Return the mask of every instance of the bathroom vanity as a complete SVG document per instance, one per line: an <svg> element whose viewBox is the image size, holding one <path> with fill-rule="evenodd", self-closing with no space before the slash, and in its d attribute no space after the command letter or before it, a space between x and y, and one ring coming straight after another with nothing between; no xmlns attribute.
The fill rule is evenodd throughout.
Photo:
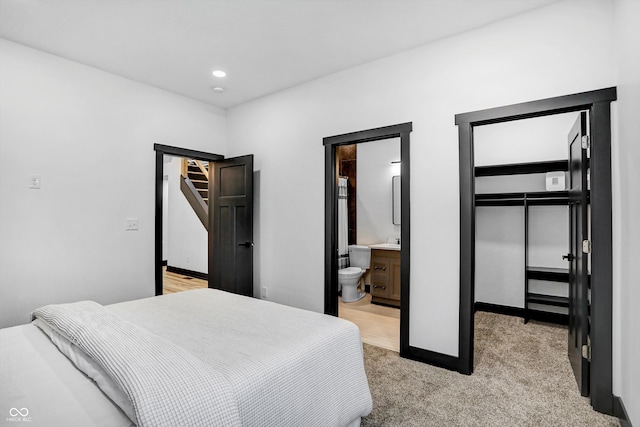
<svg viewBox="0 0 640 427"><path fill-rule="evenodd" d="M370 246L372 250L371 255L371 287L372 303L376 303L398 307L400 306L400 289L401 285L400 264L400 245L392 244L379 244Z"/></svg>

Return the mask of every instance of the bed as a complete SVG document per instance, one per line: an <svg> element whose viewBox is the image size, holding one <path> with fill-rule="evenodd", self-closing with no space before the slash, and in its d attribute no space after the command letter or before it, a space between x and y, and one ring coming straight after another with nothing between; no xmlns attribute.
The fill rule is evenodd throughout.
<svg viewBox="0 0 640 427"><path fill-rule="evenodd" d="M42 307L35 311L33 323L0 330L0 423L28 422L32 425L159 426L191 425L284 426L359 426L361 417L370 414L372 402L363 362L362 344L357 326L342 319L212 289L200 289L104 306L88 301Z"/></svg>

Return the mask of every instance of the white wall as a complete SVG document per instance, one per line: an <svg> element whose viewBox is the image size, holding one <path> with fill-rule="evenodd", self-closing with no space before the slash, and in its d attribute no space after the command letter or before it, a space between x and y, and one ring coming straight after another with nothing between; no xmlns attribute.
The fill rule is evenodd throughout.
<svg viewBox="0 0 640 427"><path fill-rule="evenodd" d="M324 156L323 137L411 121L414 129L411 135L411 186L412 248L410 345L455 356L458 352L459 244L458 137L454 114L616 85L612 45L612 2L587 0L562 2L504 21L320 79L229 110L229 155L254 153L260 176L260 215L256 225L256 274L262 286L269 286L269 299L317 311L323 311L324 285ZM577 66L594 54L599 58L576 72Z"/></svg>
<svg viewBox="0 0 640 427"><path fill-rule="evenodd" d="M525 271L524 208L513 206L476 207L476 250L475 301L524 309ZM535 162L568 159L568 134L580 113L573 112L563 114L482 126L474 128L474 159L477 166ZM527 266L567 268L569 264L561 258L568 252L569 231L568 226L568 208L564 206L530 206L529 211L528 255ZM545 192L545 173L481 177L475 179L477 193L524 192ZM530 281L531 292L568 296L568 285L561 283ZM544 311L558 311L551 306L537 307ZM558 312L567 312L563 309Z"/></svg>
<svg viewBox="0 0 640 427"><path fill-rule="evenodd" d="M475 281L475 301L479 302L520 308L524 308L524 271L525 267L524 256L524 208L517 206L506 207L476 207L476 258Z"/></svg>
<svg viewBox="0 0 640 427"><path fill-rule="evenodd" d="M568 146L567 137L573 125L579 116L578 112L567 113L474 127L474 161L476 166L534 162L568 159Z"/></svg>
<svg viewBox="0 0 640 427"><path fill-rule="evenodd" d="M168 225L168 241L167 256L168 266L181 268L206 274L208 273L208 233L195 212L180 189L181 166L182 158L172 157L171 162L164 165L169 176Z"/></svg>
<svg viewBox="0 0 640 427"><path fill-rule="evenodd" d="M391 164L392 161L400 160L400 138L391 139L359 144L357 150L357 205L356 209L357 221L357 243L361 245L368 245L386 242L388 236L397 235L399 238L401 230L400 225L393 225L392 176L401 174L399 164Z"/></svg>
<svg viewBox="0 0 640 427"><path fill-rule="evenodd" d="M221 153L225 145L225 113L216 108L4 40L0 40L0 327L29 322L32 310L44 304L92 299L104 304L154 295L154 233L155 155L153 144L158 143ZM32 172L42 176L42 189L34 190L27 189L27 178ZM139 218L139 231L125 231L125 218Z"/></svg>
<svg viewBox="0 0 640 427"><path fill-rule="evenodd" d="M475 301L480 302L522 308L524 307L525 268L524 239L524 208L516 206L503 206L485 207L481 206L476 208L476 259L475 282ZM529 206L528 266L536 267L567 268L567 263L561 256L568 253L569 229L568 207L564 206ZM529 280L529 291L551 295L568 296L568 287L566 283ZM566 309L557 310L547 306L538 308L544 311L567 313Z"/></svg>
<svg viewBox="0 0 640 427"><path fill-rule="evenodd" d="M617 118L617 130L615 134L613 151L614 197L613 217L614 227L614 393L622 397L632 424L636 426L640 425L640 342L640 311L637 306L640 301L640 290L637 265L640 258L640 224L638 220L640 212L640 192L637 187L640 182L640 119L640 56L637 51L640 44L640 3L636 0L616 0L614 20L618 87Z"/></svg>

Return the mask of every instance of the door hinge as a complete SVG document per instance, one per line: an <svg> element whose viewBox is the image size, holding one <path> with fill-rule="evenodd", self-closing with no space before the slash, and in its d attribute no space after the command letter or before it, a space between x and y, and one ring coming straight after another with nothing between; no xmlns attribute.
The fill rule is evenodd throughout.
<svg viewBox="0 0 640 427"><path fill-rule="evenodd" d="M591 343L590 336L588 336L587 339L587 344L583 344L582 347L582 357L585 359L590 362L591 360Z"/></svg>
<svg viewBox="0 0 640 427"><path fill-rule="evenodd" d="M582 249L583 253L588 254L592 253L591 252L591 241L589 240L583 240L582 245Z"/></svg>
<svg viewBox="0 0 640 427"><path fill-rule="evenodd" d="M589 149L590 147L590 139L588 135L583 135L581 139L581 145L583 149Z"/></svg>

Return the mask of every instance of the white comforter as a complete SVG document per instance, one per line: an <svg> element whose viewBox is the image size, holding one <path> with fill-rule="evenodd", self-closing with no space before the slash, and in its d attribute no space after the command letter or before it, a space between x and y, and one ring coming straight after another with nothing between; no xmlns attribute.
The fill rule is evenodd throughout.
<svg viewBox="0 0 640 427"><path fill-rule="evenodd" d="M333 317L210 289L185 292L107 306L114 314L170 342L211 367L224 376L234 393L241 424L247 426L346 426L369 414L372 403L363 364L362 348L358 328L349 322Z"/></svg>

